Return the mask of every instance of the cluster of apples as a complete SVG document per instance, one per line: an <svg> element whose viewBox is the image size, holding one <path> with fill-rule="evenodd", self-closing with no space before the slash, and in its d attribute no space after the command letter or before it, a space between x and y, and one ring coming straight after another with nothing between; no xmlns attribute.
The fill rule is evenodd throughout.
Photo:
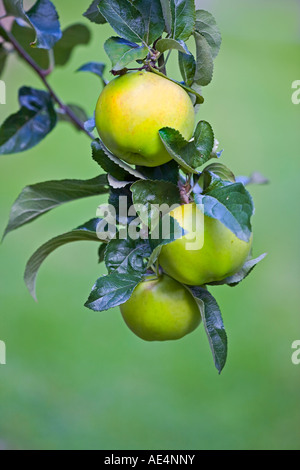
<svg viewBox="0 0 300 470"><path fill-rule="evenodd" d="M202 247L197 250L188 250L189 241L185 235L163 247L159 259L159 263L163 270L160 276L147 278L137 286L129 300L120 307L125 322L136 335L147 341L179 339L192 331L199 325L201 318L197 304L187 286L204 286L209 283L222 280L236 273L244 264L250 252L252 241L246 242L239 239L218 220L205 216L193 201L185 207L181 206L171 212L172 216L187 233L193 233L193 221L197 220L197 227L202 226L201 238L204 234ZM130 164L149 167L154 167L170 161L171 157L160 140L159 130L164 127L170 127L178 130L186 140L190 140L193 134L195 123L195 113L190 97L183 88L167 79L150 72L140 71L127 73L113 80L104 88L97 103L95 115L96 125L100 137L108 149L119 158ZM194 233L195 238L201 235Z"/></svg>

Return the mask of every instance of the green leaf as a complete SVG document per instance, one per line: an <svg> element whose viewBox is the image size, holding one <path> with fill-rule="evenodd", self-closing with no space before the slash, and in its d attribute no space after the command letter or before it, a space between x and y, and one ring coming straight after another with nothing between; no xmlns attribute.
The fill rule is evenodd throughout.
<svg viewBox="0 0 300 470"><path fill-rule="evenodd" d="M144 40L146 44L150 45L154 43L163 33L165 28L165 24L163 16L162 8L160 0L134 0L134 6L138 9L144 20L145 27L145 31Z"/></svg>
<svg viewBox="0 0 300 470"><path fill-rule="evenodd" d="M92 158L100 165L102 169L115 178L120 181L124 181L131 182L137 179L144 176L138 172L130 167L123 166L121 161L118 161L117 156L115 160L113 160L108 156L104 150L101 142L99 139L95 139L91 144L92 150Z"/></svg>
<svg viewBox="0 0 300 470"><path fill-rule="evenodd" d="M146 28L141 14L129 0L101 0L98 6L100 12L118 35L130 41L137 42L144 42L143 38L145 37Z"/></svg>
<svg viewBox="0 0 300 470"><path fill-rule="evenodd" d="M130 63L134 61L141 60L145 59L148 53L148 50L146 46L140 46L136 44L119 37L111 37L105 42L104 47L105 50L112 63L112 68L114 71L118 71L122 70Z"/></svg>
<svg viewBox="0 0 300 470"><path fill-rule="evenodd" d="M159 131L160 136L165 147L171 156L186 170L193 173L198 173L197 168L207 162L211 158L211 154L214 144L214 135L210 124L205 121L200 121L196 128L193 141L187 142L177 130L169 128L164 128Z"/></svg>
<svg viewBox="0 0 300 470"><path fill-rule="evenodd" d="M143 239L133 240L129 238L121 240L117 239L112 239L107 246L105 253L105 263L109 274L117 270L120 273L127 274L128 270L133 269L131 270L145 274L147 264L144 260L151 255L151 249L148 240L141 240Z"/></svg>
<svg viewBox="0 0 300 470"><path fill-rule="evenodd" d="M181 82L179 82L167 76L160 72L156 69L152 67L150 67L151 72L155 73L160 76L173 82L180 86L189 94L191 94L196 97L196 99L194 105L197 104L201 104L204 102L204 98L201 96L197 90L190 87Z"/></svg>
<svg viewBox="0 0 300 470"><path fill-rule="evenodd" d="M137 217L137 214L128 215L130 209L133 204L132 198L132 194L130 190L130 183L120 188L110 188L110 193L108 201L109 205L113 206L115 210L116 222L121 225L128 225L133 219ZM120 210L120 206L123 208Z"/></svg>
<svg viewBox="0 0 300 470"><path fill-rule="evenodd" d="M170 35L172 31L172 14L171 9L170 0L160 0L162 8L163 16L165 24L165 31Z"/></svg>
<svg viewBox="0 0 300 470"><path fill-rule="evenodd" d="M254 211L253 201L249 193L241 183L235 183L216 188L206 194L195 194L195 203L204 205L204 214L220 221L240 239L246 242L249 242L252 233L251 222L251 217Z"/></svg>
<svg viewBox="0 0 300 470"><path fill-rule="evenodd" d="M8 52L4 45L1 42L0 45L0 77L2 74L3 73L7 58L8 58Z"/></svg>
<svg viewBox="0 0 300 470"><path fill-rule="evenodd" d="M100 139L95 139L92 143L93 158L104 170L108 172L113 176L118 179L132 181L132 177L140 179L145 179L143 175L138 171L134 169L129 165L122 161L117 157L110 152L103 143Z"/></svg>
<svg viewBox="0 0 300 470"><path fill-rule="evenodd" d="M236 181L235 177L231 170L224 165L220 163L215 163L208 165L204 170L204 172L207 172L212 173L219 177L224 181L229 181L227 182L235 183Z"/></svg>
<svg viewBox="0 0 300 470"><path fill-rule="evenodd" d="M179 51L182 53L186 54L190 54L186 45L184 41L166 38L157 41L155 48L160 52L163 53L168 50L170 49L174 49Z"/></svg>
<svg viewBox="0 0 300 470"><path fill-rule="evenodd" d="M188 54L180 52L179 52L178 56L180 71L183 79L186 85L190 87L193 85L196 69L196 62L194 57L192 54Z"/></svg>
<svg viewBox="0 0 300 470"><path fill-rule="evenodd" d="M97 280L87 301L85 304L86 307L94 311L105 311L109 309L120 305L126 302L131 296L135 287L142 281L142 273L129 269L125 276L124 273L119 273L117 270L106 276L101 277Z"/></svg>
<svg viewBox="0 0 300 470"><path fill-rule="evenodd" d="M172 38L179 40L187 41L194 31L195 27L196 14L195 11L195 4L194 0L170 0L172 17Z"/></svg>
<svg viewBox="0 0 300 470"><path fill-rule="evenodd" d="M209 45L211 49L211 52L213 59L216 58L219 52L222 40L221 34L215 19L212 14L207 11L203 10L196 10L196 23L195 30L203 36L204 36Z"/></svg>
<svg viewBox="0 0 300 470"><path fill-rule="evenodd" d="M211 283L211 285L222 285L226 284L230 286L230 287L234 287L236 286L241 282L250 274L257 264L263 260L267 255L267 253L262 254L262 255L255 259L251 259L247 260L243 267L242 267L240 271L232 276L228 277L221 281Z"/></svg>
<svg viewBox="0 0 300 470"><path fill-rule="evenodd" d="M50 0L38 0L33 6L26 14L31 24L35 30L36 38L32 45L34 47L45 49L49 50L53 48L54 44L61 39L62 35L60 28L60 24L58 19L58 15L54 6Z"/></svg>
<svg viewBox="0 0 300 470"><path fill-rule="evenodd" d="M204 326L209 342L213 356L215 365L219 373L221 373L226 363L227 355L227 337L222 318L219 306L213 296L205 289L201 287L189 287L199 307Z"/></svg>
<svg viewBox="0 0 300 470"><path fill-rule="evenodd" d="M51 132L55 126L57 121L57 117L50 94L47 92L27 87L22 87L19 91L19 99L21 106L20 110L6 119L0 128L0 154L9 154L21 152L29 149L35 146Z"/></svg>
<svg viewBox="0 0 300 470"><path fill-rule="evenodd" d="M85 26L81 24L73 24L64 30L63 33L62 38L55 44L54 49L55 65L64 66L68 62L75 47L81 45L87 45L90 41L91 35L89 29Z"/></svg>
<svg viewBox="0 0 300 470"><path fill-rule="evenodd" d="M161 181L140 180L132 184L131 189L133 197L133 202L139 216L145 225L153 229L158 224L160 217L171 211L173 206L177 206L181 204L180 194L178 186L177 186L172 183Z"/></svg>
<svg viewBox="0 0 300 470"><path fill-rule="evenodd" d="M90 20L92 22L98 24L104 24L106 23L106 19L101 14L98 8L98 5L100 0L94 0L89 7L85 13L83 13L83 17L84 16Z"/></svg>
<svg viewBox="0 0 300 470"><path fill-rule="evenodd" d="M26 266L24 277L25 282L29 291L34 299L36 300L36 281L38 272L42 264L49 255L58 248L66 244L77 241L95 241L99 242L99 239L97 235L97 226L101 219L93 219L76 229L58 236L50 240L39 248L30 258Z"/></svg>
<svg viewBox="0 0 300 470"><path fill-rule="evenodd" d="M95 178L87 180L65 180L44 182L25 187L13 205L11 210L8 224L5 230L4 237L10 232L32 221L51 210L61 205L61 204L86 197L94 196L108 192L108 187L106 179L106 175L101 175Z"/></svg>
<svg viewBox="0 0 300 470"><path fill-rule="evenodd" d="M211 82L213 75L214 65L210 46L204 36L196 32L195 31L194 37L195 35L196 47L196 70L194 79L199 85L206 86Z"/></svg>
<svg viewBox="0 0 300 470"><path fill-rule="evenodd" d="M106 86L107 82L104 78L104 72L107 64L95 62L89 62L79 67L81 68L77 69L77 72L90 72L100 77L101 80L104 86Z"/></svg>
<svg viewBox="0 0 300 470"><path fill-rule="evenodd" d="M103 262L104 262L105 252L107 245L107 243L104 243L100 244L100 245L98 249L98 260L99 264Z"/></svg>
<svg viewBox="0 0 300 470"><path fill-rule="evenodd" d="M159 166L155 167L145 167L137 166L136 168L145 178L158 181L165 181L170 182L176 185L178 184L179 176L179 169L178 165L175 160L171 160L171 161Z"/></svg>
<svg viewBox="0 0 300 470"><path fill-rule="evenodd" d="M27 53L41 68L45 70L49 68L49 54L48 50L31 47L30 44L34 42L35 38L35 34L34 30L30 25L23 22L22 23L14 21L12 26L11 33L22 47Z"/></svg>
<svg viewBox="0 0 300 470"><path fill-rule="evenodd" d="M3 2L7 15L12 16L19 18L21 18L26 21L28 21L23 6L23 0L3 0Z"/></svg>

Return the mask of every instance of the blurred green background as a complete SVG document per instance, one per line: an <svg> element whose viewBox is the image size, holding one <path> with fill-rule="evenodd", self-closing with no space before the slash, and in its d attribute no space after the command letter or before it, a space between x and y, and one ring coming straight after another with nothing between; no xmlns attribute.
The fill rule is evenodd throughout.
<svg viewBox="0 0 300 470"><path fill-rule="evenodd" d="M197 3L215 14L223 35L223 45L216 63L213 83L204 90L205 102L198 116L211 122L224 153L221 159L238 174L248 175L255 169L270 178L271 185L250 188L256 205L254 255L268 251L268 257L245 282L235 289L219 287L212 290L221 306L229 340L229 361L220 377L215 370L203 327L180 341L148 344L134 336L123 323L118 309L96 314L82 307L94 282L104 271L97 263L95 243L76 243L60 249L50 257L41 270L38 282L38 304L32 300L23 283L22 276L26 260L38 246L51 237L73 228L95 216L97 205L105 199L92 198L64 206L10 235L1 246L0 257L0 338L7 344L7 365L0 367L0 449L300 449L300 367L291 363L292 341L300 339L299 238L299 124L300 106L291 104L292 82L300 78L299 2L295 0L268 0L262 1L216 0ZM95 176L99 169L90 156L89 140L63 122L38 146L27 153L0 157L0 230L4 230L12 203L25 185L50 179L75 178L83 179ZM90 1L55 0L63 27L79 20L92 27L93 37L91 47L78 47L67 68L57 70L50 81L64 101L83 105L91 116L100 90L99 79L89 74L77 74L73 71L88 60L106 61L102 43L112 32L108 26L96 27L80 16ZM40 87L40 83L25 64L11 60L4 76L7 86L7 104L0 106L1 119L17 110L17 89L23 84ZM168 72L175 77L178 73L175 59Z"/></svg>

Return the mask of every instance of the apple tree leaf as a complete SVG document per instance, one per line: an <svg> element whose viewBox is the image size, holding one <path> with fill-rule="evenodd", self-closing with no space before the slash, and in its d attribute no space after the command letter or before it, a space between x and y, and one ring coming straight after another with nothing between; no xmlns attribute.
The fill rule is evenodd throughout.
<svg viewBox="0 0 300 470"><path fill-rule="evenodd" d="M101 15L100 10L99 12L98 5L100 0L93 0L93 1L89 7L83 14L83 16L90 20L92 22L98 24L104 24L107 22L103 15Z"/></svg>
<svg viewBox="0 0 300 470"><path fill-rule="evenodd" d="M145 28L144 40L146 44L151 45L161 36L164 31L165 27L165 23L162 10L162 6L160 0L134 0L134 6L138 9L144 20Z"/></svg>
<svg viewBox="0 0 300 470"><path fill-rule="evenodd" d="M228 346L227 337L222 318L220 309L215 299L205 288L199 287L189 287L198 305L213 356L215 365L220 375L226 363Z"/></svg>
<svg viewBox="0 0 300 470"><path fill-rule="evenodd" d="M128 0L101 0L98 5L99 11L119 36L130 41L140 43L144 43L144 39L146 31L146 26L139 10L135 7L133 3Z"/></svg>
<svg viewBox="0 0 300 470"><path fill-rule="evenodd" d="M196 14L195 9L195 4L194 0L170 0L172 19L172 37L177 40L187 41L194 31L195 27Z"/></svg>
<svg viewBox="0 0 300 470"><path fill-rule="evenodd" d="M126 239L113 239L109 242L105 251L105 263L109 274L117 270L120 273L126 274L130 268L137 272L144 274L146 271L147 262L145 261L151 254L151 249L148 240L139 239L133 240L129 237Z"/></svg>
<svg viewBox="0 0 300 470"><path fill-rule="evenodd" d="M30 258L26 266L24 277L26 285L33 298L36 300L36 280L38 272L42 264L51 253L58 248L66 244L77 241L94 241L98 242L100 241L97 235L97 226L101 219L93 219L76 229L58 236L50 240L39 248Z"/></svg>
<svg viewBox="0 0 300 470"><path fill-rule="evenodd" d="M156 181L165 181L170 182L176 185L178 184L179 176L179 169L178 165L175 160L169 160L171 161L156 167L146 167L136 166L136 168L145 178Z"/></svg>
<svg viewBox="0 0 300 470"><path fill-rule="evenodd" d="M204 206L204 214L220 221L240 239L246 242L249 242L252 233L251 220L254 210L253 202L249 193L241 183L227 184L222 187L218 187L208 191L206 194L195 194L194 197L196 203Z"/></svg>
<svg viewBox="0 0 300 470"><path fill-rule="evenodd" d="M34 47L45 49L52 49L56 42L60 40L62 36L58 15L55 8L53 4L50 0L38 0L32 7L26 14L26 15L34 29L36 34L36 38L32 45Z"/></svg>
<svg viewBox="0 0 300 470"><path fill-rule="evenodd" d="M165 24L165 31L169 34L167 35L171 35L172 29L172 14L171 9L170 0L160 0L162 9L163 16Z"/></svg>
<svg viewBox="0 0 300 470"><path fill-rule="evenodd" d="M197 83L202 86L207 86L211 82L213 75L214 66L213 59L210 46L204 36L195 31L194 37L195 35L196 47L196 68L194 80Z"/></svg>
<svg viewBox="0 0 300 470"><path fill-rule="evenodd" d="M10 232L21 227L62 204L83 198L99 195L108 192L108 188L106 175L101 175L95 178L87 180L66 180L50 181L39 183L25 187L13 205L11 210L8 224L5 230L4 236Z"/></svg>
<svg viewBox="0 0 300 470"><path fill-rule="evenodd" d="M129 64L134 61L141 60L145 59L148 53L148 50L146 46L140 46L136 44L119 37L111 37L105 42L104 47L105 50L112 63L112 68L114 71L118 71L122 70Z"/></svg>
<svg viewBox="0 0 300 470"><path fill-rule="evenodd" d="M193 86L196 69L196 62L194 56L190 53L188 54L183 52L179 52L178 56L179 64L180 71L183 79L186 85L190 87Z"/></svg>
<svg viewBox="0 0 300 470"><path fill-rule="evenodd" d="M190 53L184 41L180 40L176 40L171 38L165 38L157 41L155 48L160 52L163 53L168 50L171 49L177 50L184 54L189 55L190 55Z"/></svg>
<svg viewBox="0 0 300 470"><path fill-rule="evenodd" d="M199 33L205 38L211 49L211 53L214 60L216 58L219 52L222 41L221 34L215 19L213 15L209 12L204 10L196 10L196 21L195 30Z"/></svg>
<svg viewBox="0 0 300 470"><path fill-rule="evenodd" d="M29 149L35 146L51 132L55 126L57 121L57 117L50 94L48 92L34 89L29 87L22 87L19 91L19 100L21 107L18 112L8 117L0 127L0 154L9 154L21 152Z"/></svg>
<svg viewBox="0 0 300 470"><path fill-rule="evenodd" d="M211 283L209 284L212 285L224 285L226 284L231 287L235 287L247 277L257 265L260 262L267 256L267 253L265 253L255 259L248 259L240 270L240 271L233 275L224 279L224 280Z"/></svg>

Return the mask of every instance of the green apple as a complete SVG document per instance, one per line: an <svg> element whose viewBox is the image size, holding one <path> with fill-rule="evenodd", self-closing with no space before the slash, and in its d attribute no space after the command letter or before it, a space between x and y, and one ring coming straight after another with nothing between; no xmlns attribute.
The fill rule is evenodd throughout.
<svg viewBox="0 0 300 470"><path fill-rule="evenodd" d="M159 262L165 272L181 283L189 285L200 285L221 280L236 273L244 264L250 252L252 243L252 235L249 243L238 238L224 225L218 220L205 216L195 203L191 203L180 206L169 213L173 218L178 221L179 225L184 229L186 234L167 245L163 246L159 259Z"/></svg>
<svg viewBox="0 0 300 470"><path fill-rule="evenodd" d="M195 115L193 106L189 96L183 88L171 81L151 72L140 71L128 73L113 80L106 86L100 95L96 106L95 117L96 126L100 137L109 150L121 159L131 164L151 167L160 165L170 161L171 157L162 144L158 131L165 126L177 129L187 141L192 137L195 123Z"/></svg>
<svg viewBox="0 0 300 470"><path fill-rule="evenodd" d="M168 276L164 274L155 279L142 281L136 288L128 301L120 306L121 313L128 327L139 337L147 341L162 341L179 339L193 331L199 324L201 320L200 312L196 302L190 292L182 285Z"/></svg>

